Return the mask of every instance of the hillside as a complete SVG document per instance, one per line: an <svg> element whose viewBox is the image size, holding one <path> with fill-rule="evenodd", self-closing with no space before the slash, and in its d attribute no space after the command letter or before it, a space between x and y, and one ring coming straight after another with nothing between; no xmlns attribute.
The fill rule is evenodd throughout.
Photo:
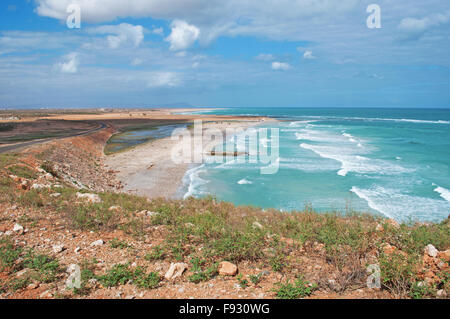
<svg viewBox="0 0 450 319"><path fill-rule="evenodd" d="M151 199L121 193L121 186L104 165L103 145L112 132L106 130L92 135L56 141L33 147L24 154L0 154L0 298L310 298L447 298L449 293L450 223L448 219L439 224L398 224L394 221L351 212L346 217L334 213L319 214L309 207L300 212L286 213L249 207L238 207L212 198L179 200ZM379 265L381 272L381 289L369 289L366 285L368 265ZM81 268L81 288L66 288L66 282L75 264Z"/></svg>

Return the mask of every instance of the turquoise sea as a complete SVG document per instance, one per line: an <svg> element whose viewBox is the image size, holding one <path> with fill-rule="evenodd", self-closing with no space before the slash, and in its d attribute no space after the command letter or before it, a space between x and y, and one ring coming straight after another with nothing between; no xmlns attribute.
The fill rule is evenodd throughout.
<svg viewBox="0 0 450 319"><path fill-rule="evenodd" d="M278 174L260 175L260 164L228 162L224 164L206 164L194 166L185 175L185 196L201 197L212 194L219 199L239 204L281 209L285 211L300 210L309 205L319 211L337 211L345 213L352 210L382 215L401 221L442 221L450 215L450 109L440 109L294 108L229 108L210 111L204 113L239 115L261 115L276 118L281 122L265 124L260 127L275 127L279 129L280 141Z"/></svg>

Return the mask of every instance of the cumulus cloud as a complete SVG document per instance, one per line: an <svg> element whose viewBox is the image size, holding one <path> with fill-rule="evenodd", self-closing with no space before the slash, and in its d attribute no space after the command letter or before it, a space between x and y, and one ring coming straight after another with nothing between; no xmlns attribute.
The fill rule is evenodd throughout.
<svg viewBox="0 0 450 319"><path fill-rule="evenodd" d="M311 50L306 50L303 55L303 58L306 59L314 59L316 58L313 54Z"/></svg>
<svg viewBox="0 0 450 319"><path fill-rule="evenodd" d="M169 87L167 88L175 87L179 86L181 84L181 80L178 74L173 72L153 72L149 77L149 79L147 85L150 88L156 88Z"/></svg>
<svg viewBox="0 0 450 319"><path fill-rule="evenodd" d="M409 17L402 19L399 25L398 24L398 28L402 33L402 39L417 39L421 37L428 31L441 25L450 23L450 11L445 13L433 14L429 15L422 18L413 18Z"/></svg>
<svg viewBox="0 0 450 319"><path fill-rule="evenodd" d="M65 56L64 57L64 61L60 62L55 65L55 68L62 73L72 74L77 73L79 64L78 53L72 53Z"/></svg>
<svg viewBox="0 0 450 319"><path fill-rule="evenodd" d="M90 33L95 34L110 34L106 37L109 47L112 49L116 49L123 46L129 45L137 47L141 44L144 39L144 28L139 25L132 25L127 23L123 23L118 25L106 25L93 28L89 30Z"/></svg>
<svg viewBox="0 0 450 319"><path fill-rule="evenodd" d="M185 50L192 46L198 38L200 34L200 30L196 26L188 24L184 21L180 20L176 20L171 23L171 34L164 40L170 42L170 50L177 51L181 50Z"/></svg>
<svg viewBox="0 0 450 319"><path fill-rule="evenodd" d="M156 34L162 36L164 35L164 29L161 27L157 28L154 28L152 31L153 34Z"/></svg>
<svg viewBox="0 0 450 319"><path fill-rule="evenodd" d="M275 59L275 57L271 54L266 54L262 53L257 56L256 57L257 60L264 61L271 61Z"/></svg>
<svg viewBox="0 0 450 319"><path fill-rule="evenodd" d="M251 1L243 0L139 0L36 0L38 5L36 11L39 15L58 19L64 21L67 17L66 9L69 4L79 4L81 9L82 21L90 23L109 22L117 19L130 17L135 18L150 17L155 19L176 20L187 21L202 30L202 41L208 42L222 35L263 35L270 38L288 39L299 38L300 34L298 27L299 23L308 24L340 19L341 15L358 9L359 0L323 0L319 1L305 0L280 0L276 1L270 0Z"/></svg>
<svg viewBox="0 0 450 319"><path fill-rule="evenodd" d="M134 58L136 59L133 59L131 63L133 66L137 66L142 64L143 62L143 60L139 58Z"/></svg>
<svg viewBox="0 0 450 319"><path fill-rule="evenodd" d="M290 69L290 65L288 63L280 62L272 62L271 67L274 70L282 70L284 71Z"/></svg>

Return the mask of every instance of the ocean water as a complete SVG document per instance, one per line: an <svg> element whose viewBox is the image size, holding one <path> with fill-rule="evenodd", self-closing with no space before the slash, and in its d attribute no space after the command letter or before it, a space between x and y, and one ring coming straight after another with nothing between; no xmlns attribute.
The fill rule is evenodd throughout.
<svg viewBox="0 0 450 319"><path fill-rule="evenodd" d="M318 211L338 211L344 213L353 210L381 215L401 221L442 221L450 215L450 110L440 109L376 109L266 108L232 108L210 111L206 113L242 115L262 115L277 118L280 122L261 125L269 128L274 127L279 129L279 172L270 176L260 174L261 164L241 163L231 160L223 164L204 164L192 167L185 176L185 195L198 197L213 195L220 199L238 204L281 209L285 211L300 210L309 204ZM260 147L270 147L265 140Z"/></svg>

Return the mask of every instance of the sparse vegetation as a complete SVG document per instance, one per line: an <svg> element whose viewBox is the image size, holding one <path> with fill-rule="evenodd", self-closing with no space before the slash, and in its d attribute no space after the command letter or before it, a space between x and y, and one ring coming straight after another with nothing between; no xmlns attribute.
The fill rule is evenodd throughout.
<svg viewBox="0 0 450 319"><path fill-rule="evenodd" d="M35 171L34 171L28 167L21 165L14 165L8 167L8 170L10 173L19 177L30 179L36 178L36 175Z"/></svg>
<svg viewBox="0 0 450 319"><path fill-rule="evenodd" d="M435 297L438 290L449 292L449 274L445 267L435 270L437 279L433 284L422 284L423 251L426 245L433 244L440 252L450 248L449 220L429 225L413 224L403 224L398 228L391 226L382 219L370 215L356 214L317 213L308 205L303 211L287 213L271 210L266 211L253 207L237 207L229 203L221 202L212 197L201 199L173 200L157 199L150 201L142 197L116 193L99 193L101 203L88 203L77 198L75 194L81 190L65 186L57 189L58 197L49 196L55 189L20 190L8 174L27 176L37 173L25 166L17 165L19 158L15 155L0 155L0 173L1 203L18 206L37 215L20 215L14 220L30 229L48 217L57 219L61 226L71 231L90 232L112 232L125 233L125 239L117 235L104 246L119 253L132 254L143 262L153 263L157 261L190 263L190 267L183 280L195 283L206 282L218 275L218 263L225 260L240 265L250 264L263 270L269 270L288 279L271 291L278 298L303 298L313 294L317 286L311 284L301 277L294 279L296 269L302 269L302 259L312 256L333 270L336 278L334 287L320 281L320 289L330 289L337 293L364 287L367 276L366 269L370 256L376 259L381 271L382 290L396 297L424 298ZM0 289L7 291L21 290L32 282L53 282L63 277L58 260L45 254L32 252L5 237L0 240L0 271L5 271L11 275L26 268L31 270L23 277L13 280L3 281ZM86 296L90 291L89 281L95 279L104 287L112 287L129 283L144 289L153 289L160 286L160 275L154 272L147 273L145 268L132 267L128 264L117 264L101 275L95 275L95 262L86 262L81 265L82 273L82 286L72 292ZM240 267L237 282L243 288L259 289L268 284L266 279L261 283L262 273L250 275L254 270L242 274ZM160 244L138 253L136 242L150 236L160 236L155 242ZM382 247L387 243L396 247L395 253L385 254ZM48 162L41 168L57 177L57 172L50 172L53 163ZM157 212L150 217L140 211ZM253 227L256 219L264 227ZM377 223L383 226L383 231L376 230ZM447 266L449 261L441 260Z"/></svg>
<svg viewBox="0 0 450 319"><path fill-rule="evenodd" d="M298 277L293 284L288 282L284 283L280 283L278 289L275 289L276 297L280 299L293 299L304 298L312 294L312 293L316 288L317 286L306 281L304 281L302 277Z"/></svg>
<svg viewBox="0 0 450 319"><path fill-rule="evenodd" d="M137 267L133 271L129 264L116 264L104 275L96 277L105 287L111 287L125 284L130 282L141 288L151 289L156 288L159 286L160 279L158 274L153 272L148 274L146 274L143 268Z"/></svg>

